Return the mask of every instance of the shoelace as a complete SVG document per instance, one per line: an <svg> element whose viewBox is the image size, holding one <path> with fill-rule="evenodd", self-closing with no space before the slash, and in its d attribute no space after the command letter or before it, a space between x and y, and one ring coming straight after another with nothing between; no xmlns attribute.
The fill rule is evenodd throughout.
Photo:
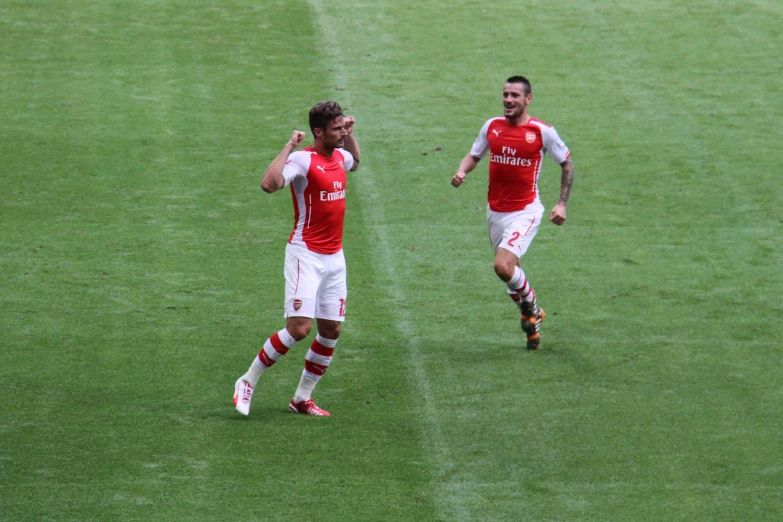
<svg viewBox="0 0 783 522"><path fill-rule="evenodd" d="M303 407L306 412L312 412L317 415L322 415L322 410L316 405L315 404L312 399L310 399L303 402Z"/></svg>
<svg viewBox="0 0 783 522"><path fill-rule="evenodd" d="M249 384L244 384L242 388L242 399L241 399L243 403L248 403L250 400L252 393L252 389Z"/></svg>

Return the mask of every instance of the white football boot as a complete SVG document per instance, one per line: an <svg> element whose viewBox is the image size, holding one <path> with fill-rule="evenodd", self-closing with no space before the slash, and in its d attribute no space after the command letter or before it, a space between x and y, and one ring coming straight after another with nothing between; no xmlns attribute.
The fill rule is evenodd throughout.
<svg viewBox="0 0 783 522"><path fill-rule="evenodd" d="M236 381L235 387L235 391L233 399L234 406L238 412L245 416L249 415L250 405L251 399L255 388L241 377Z"/></svg>

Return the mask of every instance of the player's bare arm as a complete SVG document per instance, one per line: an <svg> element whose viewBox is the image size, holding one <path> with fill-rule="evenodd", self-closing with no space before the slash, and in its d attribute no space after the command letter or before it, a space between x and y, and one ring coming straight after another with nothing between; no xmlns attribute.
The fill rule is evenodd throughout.
<svg viewBox="0 0 783 522"><path fill-rule="evenodd" d="M290 155L303 141L305 137L305 133L301 131L295 130L289 140L278 155L267 168L264 174L261 184L261 188L268 193L272 193L285 187L285 181L283 175L283 169L287 160Z"/></svg>
<svg viewBox="0 0 783 522"><path fill-rule="evenodd" d="M351 171L356 171L358 168L360 160L360 150L356 139L353 132L355 121L354 117L344 117L344 127L347 134L346 135L344 141L344 149L348 151L354 157L354 162Z"/></svg>
<svg viewBox="0 0 783 522"><path fill-rule="evenodd" d="M481 159L470 154L468 154L463 159L460 164L458 171L453 177L451 181L452 186L458 187L466 181L466 175L476 167L480 160Z"/></svg>
<svg viewBox="0 0 783 522"><path fill-rule="evenodd" d="M566 220L566 209L574 177L574 165L570 158L569 158L561 164L562 173L561 176L561 188L559 200L553 209L549 219L558 226L563 225Z"/></svg>

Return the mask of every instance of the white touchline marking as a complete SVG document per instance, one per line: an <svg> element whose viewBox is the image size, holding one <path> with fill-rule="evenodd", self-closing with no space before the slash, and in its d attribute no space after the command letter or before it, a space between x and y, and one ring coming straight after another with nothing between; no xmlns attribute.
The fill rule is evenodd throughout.
<svg viewBox="0 0 783 522"><path fill-rule="evenodd" d="M433 395L421 352L419 336L416 332L412 315L402 307L396 307L391 312L396 328L409 347L409 378L416 391L415 396L423 398L424 416L422 448L424 456L431 462L430 470L435 498L435 506L440 518L469 521L473 518L457 492L462 488L449 484L447 476L456 468L441 428L438 410ZM396 303L406 303L405 293L401 290L401 280L396 269L395 256L386 229L386 221L383 207L376 204L366 204L361 207L361 211L372 225L379 240L374 243L377 263L388 281L384 288ZM343 37L333 29L344 27L344 21L329 17L336 11L330 2L328 9L323 0L308 0L315 14L317 24L324 42L338 41ZM343 80L349 76L348 70L328 44L324 48L331 61L332 76L336 80ZM361 173L354 175L361 191L368 194L379 194L371 171L364 169ZM349 88L340 93L340 104L353 107Z"/></svg>

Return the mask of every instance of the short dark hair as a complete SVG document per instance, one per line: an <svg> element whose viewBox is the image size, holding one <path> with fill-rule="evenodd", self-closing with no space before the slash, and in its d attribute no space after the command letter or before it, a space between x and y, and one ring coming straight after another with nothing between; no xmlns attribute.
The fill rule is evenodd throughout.
<svg viewBox="0 0 783 522"><path fill-rule="evenodd" d="M516 75L518 76L513 76L507 79L505 83L518 83L523 85L523 91L526 96L532 93L532 87L529 81L523 76Z"/></svg>
<svg viewBox="0 0 783 522"><path fill-rule="evenodd" d="M335 102L326 100L318 103L310 110L309 117L309 123L312 133L316 128L325 130L328 124L336 118L344 115L341 106Z"/></svg>

